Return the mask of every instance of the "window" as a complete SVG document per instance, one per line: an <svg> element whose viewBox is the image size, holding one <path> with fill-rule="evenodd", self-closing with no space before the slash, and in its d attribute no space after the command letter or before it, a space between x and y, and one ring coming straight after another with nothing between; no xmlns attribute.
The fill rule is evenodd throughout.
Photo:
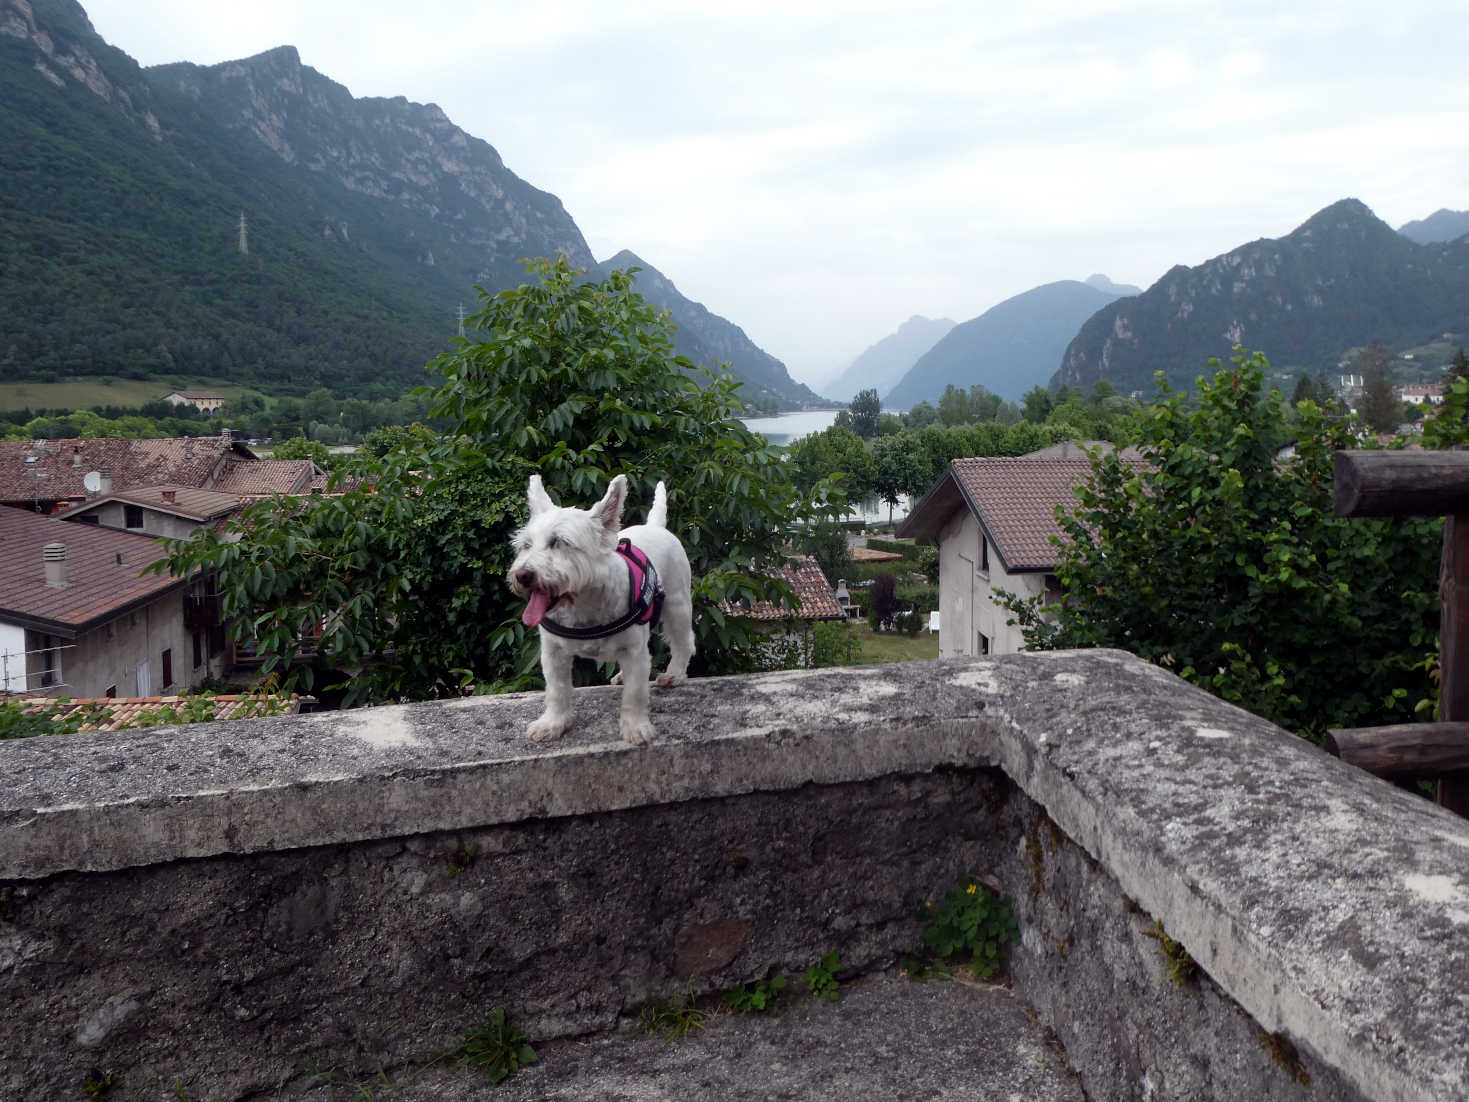
<svg viewBox="0 0 1469 1102"><path fill-rule="evenodd" d="M116 698L117 694L117 686L114 684L107 688L104 693L105 698L110 698L108 699Z"/></svg>
<svg viewBox="0 0 1469 1102"><path fill-rule="evenodd" d="M78 518L81 522L94 525L100 525L100 517L94 514Z"/></svg>
<svg viewBox="0 0 1469 1102"><path fill-rule="evenodd" d="M988 574L990 570L987 539L981 534L980 541L980 557L979 570L983 573Z"/></svg>
<svg viewBox="0 0 1469 1102"><path fill-rule="evenodd" d="M991 646L989 637L982 632L978 634L978 653L981 655L989 655Z"/></svg>
<svg viewBox="0 0 1469 1102"><path fill-rule="evenodd" d="M166 689L173 684L172 662L171 649L164 649L161 656L162 676L162 687Z"/></svg>
<svg viewBox="0 0 1469 1102"><path fill-rule="evenodd" d="M124 521L126 529L142 529L144 525L143 509L140 505L124 504Z"/></svg>
<svg viewBox="0 0 1469 1102"><path fill-rule="evenodd" d="M192 633L192 652L193 668L198 669L202 663L202 655L201 636L200 632L196 631Z"/></svg>
<svg viewBox="0 0 1469 1102"><path fill-rule="evenodd" d="M41 635L42 656L41 687L50 687L59 683L60 679L59 652L59 641L48 635Z"/></svg>

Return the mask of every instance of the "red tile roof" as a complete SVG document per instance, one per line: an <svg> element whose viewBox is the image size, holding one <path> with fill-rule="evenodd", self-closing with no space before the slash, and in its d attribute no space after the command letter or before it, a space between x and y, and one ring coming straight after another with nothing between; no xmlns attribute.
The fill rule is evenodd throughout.
<svg viewBox="0 0 1469 1102"><path fill-rule="evenodd" d="M316 468L311 460L257 460L232 459L227 462L224 470L210 488L217 491L236 494L246 497L262 497L274 494L301 494L309 492Z"/></svg>
<svg viewBox="0 0 1469 1102"><path fill-rule="evenodd" d="M0 619L73 638L93 624L157 599L168 591L184 584L184 579L155 574L141 575L142 568L160 557L160 547L152 537L39 515L24 509L0 506ZM65 545L68 586L61 588L47 586L42 548L53 542Z"/></svg>
<svg viewBox="0 0 1469 1102"><path fill-rule="evenodd" d="M867 547L857 547L850 550L851 560L855 563L871 563L901 561L904 556L900 553L883 551Z"/></svg>
<svg viewBox="0 0 1469 1102"><path fill-rule="evenodd" d="M1073 489L1089 475L1091 467L1087 459L1052 459L1025 457L955 459L898 529L898 536L935 539L956 511L967 506L976 514L1008 573L1047 571L1057 564L1057 548L1050 543L1051 537L1065 538L1054 516L1057 504L1071 510L1076 505Z"/></svg>
<svg viewBox="0 0 1469 1102"><path fill-rule="evenodd" d="M76 504L57 516L66 520L112 500L141 505L154 510L202 523L217 519L239 509L243 503L241 495L194 488L172 484L164 484L115 493ZM165 496L172 493L172 500Z"/></svg>
<svg viewBox="0 0 1469 1102"><path fill-rule="evenodd" d="M792 587L798 600L797 610L785 609L771 601L757 601L749 608L725 602L723 609L727 615L745 617L760 621L782 621L790 619L813 620L844 620L845 613L837 602L830 585L816 561L808 557L800 557L792 560L788 566L770 570L767 576L784 581Z"/></svg>
<svg viewBox="0 0 1469 1102"><path fill-rule="evenodd" d="M89 472L109 468L114 491L167 483L202 488L209 487L227 455L247 460L254 457L248 448L222 435L187 438L144 439L76 438L48 441L0 441L0 502L52 502L88 496L82 481Z"/></svg>

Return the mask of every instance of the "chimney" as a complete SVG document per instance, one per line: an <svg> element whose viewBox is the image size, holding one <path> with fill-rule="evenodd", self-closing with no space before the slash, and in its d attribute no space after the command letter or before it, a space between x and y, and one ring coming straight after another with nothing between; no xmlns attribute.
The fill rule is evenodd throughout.
<svg viewBox="0 0 1469 1102"><path fill-rule="evenodd" d="M112 477L112 473L110 467L105 465L100 468L100 478L99 493L102 495L109 495L113 492Z"/></svg>
<svg viewBox="0 0 1469 1102"><path fill-rule="evenodd" d="M43 557L46 585L50 588L62 589L68 587L66 559L66 550L64 545L59 543L49 543L43 547Z"/></svg>
<svg viewBox="0 0 1469 1102"><path fill-rule="evenodd" d="M176 499L176 491L173 489L164 489L162 492L162 496L165 502L173 503Z"/></svg>
<svg viewBox="0 0 1469 1102"><path fill-rule="evenodd" d="M78 469L84 465L81 446L74 446L72 461L72 467Z"/></svg>

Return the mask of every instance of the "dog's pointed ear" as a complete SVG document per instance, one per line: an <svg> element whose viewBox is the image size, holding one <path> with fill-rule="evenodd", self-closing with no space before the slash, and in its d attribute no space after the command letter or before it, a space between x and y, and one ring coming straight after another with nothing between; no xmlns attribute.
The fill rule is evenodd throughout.
<svg viewBox="0 0 1469 1102"><path fill-rule="evenodd" d="M626 493L627 482L625 476L618 474L611 482L603 498L591 511L592 515L599 520L606 531L614 535L621 527L620 520Z"/></svg>
<svg viewBox="0 0 1469 1102"><path fill-rule="evenodd" d="M534 474L529 477L527 496L531 517L555 508L554 504L545 491L539 474Z"/></svg>

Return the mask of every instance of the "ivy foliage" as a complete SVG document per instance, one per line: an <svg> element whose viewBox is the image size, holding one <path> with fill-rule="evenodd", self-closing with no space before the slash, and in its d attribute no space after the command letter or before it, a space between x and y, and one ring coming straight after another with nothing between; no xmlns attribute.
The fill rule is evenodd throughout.
<svg viewBox="0 0 1469 1102"><path fill-rule="evenodd" d="M1285 727L1318 739L1328 728L1388 723L1435 694L1428 670L1437 642L1440 519L1385 519L1337 518L1332 511L1333 451L1358 446L1348 422L1308 400L1299 403L1293 420L1279 392L1262 389L1267 359L1238 350L1231 364L1198 381L1197 403L1186 406L1159 376L1160 399L1138 416L1136 437L1149 465L1130 466L1115 452L1093 455L1090 479L1077 490L1077 507L1057 512L1065 536L1056 572L1061 594L1051 605L1010 595L1004 601L1034 648L1107 646L1129 650ZM1294 442L1294 454L1277 459L1280 446Z"/></svg>
<svg viewBox="0 0 1469 1102"><path fill-rule="evenodd" d="M431 417L450 427L440 440L409 433L395 439L361 484L343 494L254 504L226 532L167 542L166 568L176 574L213 573L236 639L255 638L265 671L284 667L288 686L309 688L325 670L349 672L347 703L453 695L470 686L524 687L536 683L535 634L520 625L520 608L505 584L511 534L526 518L525 487L529 474L539 472L552 499L575 506L594 503L617 472L629 478L625 524L641 521L660 479L667 485L670 524L685 542L695 577L695 627L703 670L740 668L754 641L745 624L719 609L726 599L791 599L789 587L751 574L778 561L788 543L817 521L841 514L846 504L835 480L821 480L799 495L778 452L739 423L738 382L731 376L712 377L673 352L673 324L632 290L635 269L590 282L563 259L529 262L533 282L492 295L482 291L477 313L466 321L467 337L428 366L444 379L432 396ZM315 635L315 658L304 660Z"/></svg>

